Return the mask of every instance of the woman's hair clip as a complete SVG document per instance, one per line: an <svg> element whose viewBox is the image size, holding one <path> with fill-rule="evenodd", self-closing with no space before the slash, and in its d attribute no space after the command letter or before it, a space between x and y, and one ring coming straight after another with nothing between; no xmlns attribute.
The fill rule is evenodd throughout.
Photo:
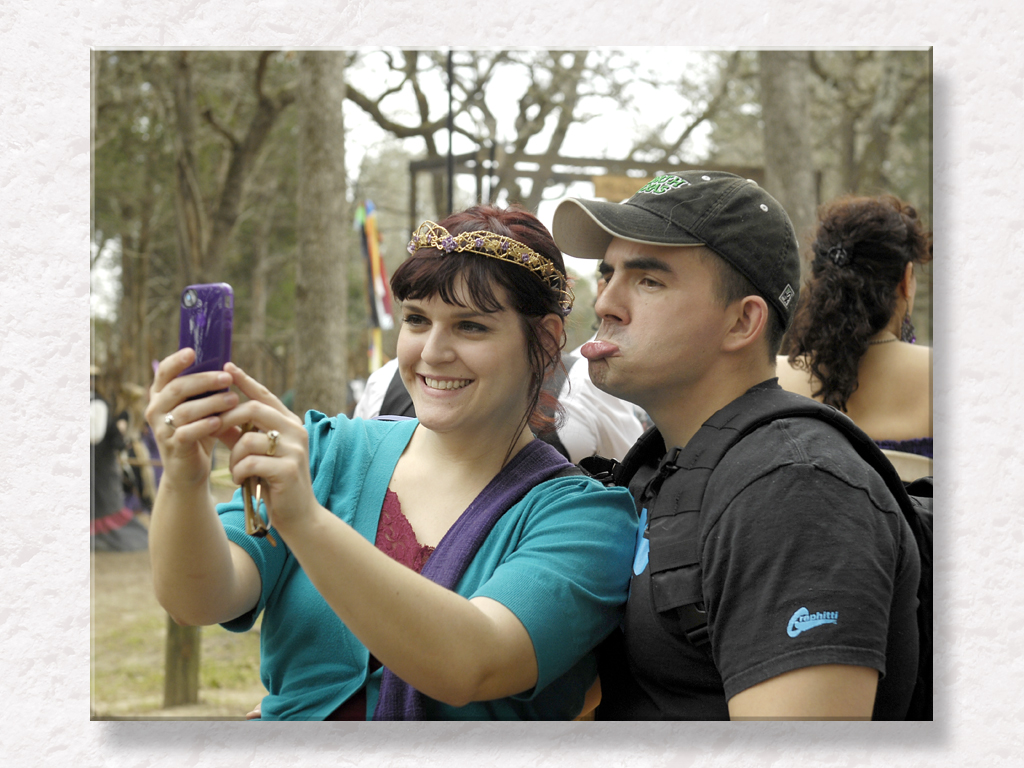
<svg viewBox="0 0 1024 768"><path fill-rule="evenodd" d="M845 248L840 245L829 247L827 254L828 258L838 267L844 267L850 263L851 259L849 254Z"/></svg>

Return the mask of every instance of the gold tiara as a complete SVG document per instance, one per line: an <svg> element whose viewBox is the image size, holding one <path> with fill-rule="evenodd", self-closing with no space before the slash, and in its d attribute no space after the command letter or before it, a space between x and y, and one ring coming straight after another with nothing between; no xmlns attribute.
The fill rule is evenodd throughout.
<svg viewBox="0 0 1024 768"><path fill-rule="evenodd" d="M457 252L468 252L513 263L530 270L560 295L559 303L563 316L570 313L574 300L574 295L564 274L547 258L514 239L486 231L466 232L453 236L446 229L431 221L424 221L413 234L407 249L410 254L419 249L432 248L448 253Z"/></svg>

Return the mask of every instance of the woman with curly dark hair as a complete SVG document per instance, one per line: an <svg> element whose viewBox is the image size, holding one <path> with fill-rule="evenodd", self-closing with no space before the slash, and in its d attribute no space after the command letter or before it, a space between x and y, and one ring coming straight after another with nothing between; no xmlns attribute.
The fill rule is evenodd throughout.
<svg viewBox="0 0 1024 768"><path fill-rule="evenodd" d="M931 348L916 345L911 317L917 285L916 269L932 259L932 239L913 207L891 195L877 197L843 197L822 206L813 251L812 274L802 293L794 321L784 342L778 368L780 384L787 389L807 395L843 410L883 448L932 457L931 376Z"/></svg>

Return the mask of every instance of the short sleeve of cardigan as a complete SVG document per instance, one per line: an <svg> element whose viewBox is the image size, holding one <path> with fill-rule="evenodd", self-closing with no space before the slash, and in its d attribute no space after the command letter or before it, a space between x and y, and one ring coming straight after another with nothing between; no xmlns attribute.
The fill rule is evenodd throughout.
<svg viewBox="0 0 1024 768"><path fill-rule="evenodd" d="M266 605L268 597L275 587L284 567L287 556L287 546L276 536L277 547L271 545L268 539L248 535L245 530L244 508L239 488L229 502L218 505L217 510L221 522L230 541L239 546L250 556L256 565L261 577L261 591L259 601L252 611L223 624L226 629L237 632L243 632L252 628L258 615L262 612Z"/></svg>
<svg viewBox="0 0 1024 768"><path fill-rule="evenodd" d="M575 477L546 481L532 490L521 503L530 505L526 514L519 516L516 547L498 564L493 573L470 597L484 596L500 602L512 611L527 629L534 647L538 665L538 684L522 698L531 698L568 670L619 624L627 596L637 524L635 507L629 492L621 488L605 488L589 478Z"/></svg>

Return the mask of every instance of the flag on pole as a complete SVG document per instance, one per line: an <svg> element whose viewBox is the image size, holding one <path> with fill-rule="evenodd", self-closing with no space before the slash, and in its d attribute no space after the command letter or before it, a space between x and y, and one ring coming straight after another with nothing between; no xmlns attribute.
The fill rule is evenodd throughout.
<svg viewBox="0 0 1024 768"><path fill-rule="evenodd" d="M360 230L363 255L367 266L370 338L369 351L369 371L374 371L383 364L382 331L394 328L392 313L392 299L387 275L380 251L381 236L378 229L376 212L373 203L367 199L364 205L359 205L356 211L355 224Z"/></svg>

